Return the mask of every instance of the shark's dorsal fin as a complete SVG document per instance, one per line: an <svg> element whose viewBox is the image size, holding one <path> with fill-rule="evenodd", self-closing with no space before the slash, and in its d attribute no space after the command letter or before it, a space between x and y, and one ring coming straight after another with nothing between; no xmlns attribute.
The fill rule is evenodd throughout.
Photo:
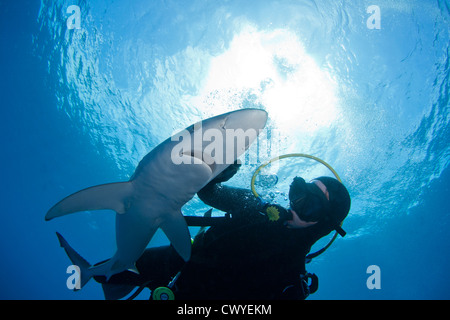
<svg viewBox="0 0 450 320"><path fill-rule="evenodd" d="M49 210L45 218L47 221L57 217L80 211L110 209L118 213L124 213L127 208L127 199L132 193L132 182L123 182L119 183L115 183L100 185L82 190L67 197L59 202Z"/></svg>
<svg viewBox="0 0 450 320"><path fill-rule="evenodd" d="M201 235L206 232L207 228L206 226L202 226L198 232L196 236L196 237ZM213 209L211 207L209 210L204 213L204 217L209 218L213 215L212 214Z"/></svg>

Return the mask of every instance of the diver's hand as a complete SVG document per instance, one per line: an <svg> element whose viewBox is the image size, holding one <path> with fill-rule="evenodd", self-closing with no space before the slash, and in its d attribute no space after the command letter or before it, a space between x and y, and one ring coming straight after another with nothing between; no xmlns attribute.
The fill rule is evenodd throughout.
<svg viewBox="0 0 450 320"><path fill-rule="evenodd" d="M233 164L230 165L212 180L210 183L213 184L224 182L225 182L232 178L238 171L242 164L241 164L240 160L236 160Z"/></svg>
<svg viewBox="0 0 450 320"><path fill-rule="evenodd" d="M295 211L291 210L290 209L291 215L291 219L289 219L286 221L286 225L288 228L297 229L302 229L316 224L318 222L308 222L301 220L298 216Z"/></svg>

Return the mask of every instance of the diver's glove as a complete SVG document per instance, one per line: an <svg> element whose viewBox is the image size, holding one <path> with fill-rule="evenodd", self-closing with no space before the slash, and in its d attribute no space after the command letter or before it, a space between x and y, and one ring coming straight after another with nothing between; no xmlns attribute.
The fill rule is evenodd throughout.
<svg viewBox="0 0 450 320"><path fill-rule="evenodd" d="M269 220L269 221L283 223L283 224L287 221L292 220L292 213L290 212L285 208L277 204L272 204L266 203L263 207L261 211L264 215L266 215Z"/></svg>
<svg viewBox="0 0 450 320"><path fill-rule="evenodd" d="M225 169L218 175L213 179L204 187L197 193L200 194L208 190L211 190L216 184L228 181L230 179L235 175L241 166L240 160L236 160L233 164L230 165Z"/></svg>
<svg viewBox="0 0 450 320"><path fill-rule="evenodd" d="M230 165L212 180L209 184L215 184L225 182L232 178L238 171L242 164L241 163L239 159L235 160L233 164Z"/></svg>

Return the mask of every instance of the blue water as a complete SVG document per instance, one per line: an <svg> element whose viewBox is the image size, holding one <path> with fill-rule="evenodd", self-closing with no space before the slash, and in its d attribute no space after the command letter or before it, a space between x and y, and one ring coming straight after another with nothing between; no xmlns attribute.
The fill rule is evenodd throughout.
<svg viewBox="0 0 450 320"><path fill-rule="evenodd" d="M259 155L260 161L288 152L310 153L326 160L337 170L352 195L352 209L343 227L349 235L338 239L328 251L306 267L320 276L320 289L309 299L450 299L450 244L447 230L450 226L449 189L450 185L449 76L450 5L448 1L261 1L44 1L0 1L0 82L2 158L1 197L3 206L0 234L0 299L103 299L101 288L94 281L75 294L66 287L68 261L54 233L60 231L88 261L97 262L110 257L115 251L114 216L109 212L86 212L45 222L43 217L50 207L65 196L88 186L128 179L140 159L156 145L175 131L208 116L244 107L264 108L269 112L270 122L264 136L269 142ZM293 164L286 163L277 171L281 181L275 188L275 197L283 198L287 182L295 172ZM366 269L371 265L380 266L381 289L368 290ZM80 29L69 30L66 23L70 4L80 7ZM248 187L255 164L249 161L232 184ZM365 11L371 5L379 6L379 30L366 22L374 13ZM200 214L205 208L195 199L184 208L184 214ZM302 161L296 165L308 176L322 170L313 164ZM168 243L161 233L149 245Z"/></svg>

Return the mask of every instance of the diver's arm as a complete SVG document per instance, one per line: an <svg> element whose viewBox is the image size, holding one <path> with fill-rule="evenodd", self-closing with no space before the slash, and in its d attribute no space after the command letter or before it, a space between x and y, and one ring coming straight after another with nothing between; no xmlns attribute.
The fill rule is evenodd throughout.
<svg viewBox="0 0 450 320"><path fill-rule="evenodd" d="M233 213L254 211L260 211L263 206L260 200L255 197L250 190L222 185L221 183L210 183L198 192L199 198L206 204L220 210Z"/></svg>
<svg viewBox="0 0 450 320"><path fill-rule="evenodd" d="M259 212L263 206L263 205L259 199L255 198L251 191L247 189L232 187L223 185L222 183L227 181L233 177L240 168L241 164L237 159L234 163L229 166L197 193L199 197L205 204L228 213L232 213L235 217L243 212Z"/></svg>

